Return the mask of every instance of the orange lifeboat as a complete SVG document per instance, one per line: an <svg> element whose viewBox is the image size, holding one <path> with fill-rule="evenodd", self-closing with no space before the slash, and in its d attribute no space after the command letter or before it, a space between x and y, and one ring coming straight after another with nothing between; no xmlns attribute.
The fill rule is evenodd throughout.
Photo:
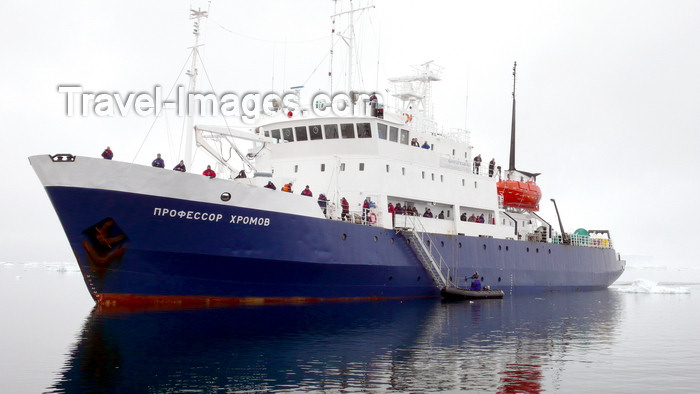
<svg viewBox="0 0 700 394"><path fill-rule="evenodd" d="M513 180L502 180L497 182L497 192L503 199L503 206L518 208L534 211L539 211L539 202L542 195L541 190L537 184L532 181L525 182Z"/></svg>

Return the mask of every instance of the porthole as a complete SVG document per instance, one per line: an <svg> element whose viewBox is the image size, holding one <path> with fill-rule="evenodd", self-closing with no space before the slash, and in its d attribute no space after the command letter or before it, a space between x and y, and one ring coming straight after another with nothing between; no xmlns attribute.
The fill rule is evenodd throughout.
<svg viewBox="0 0 700 394"><path fill-rule="evenodd" d="M459 249L460 248L462 248L462 244L460 241L458 244Z"/></svg>
<svg viewBox="0 0 700 394"><path fill-rule="evenodd" d="M376 242L378 241L378 237L376 236L373 237L375 243Z"/></svg>
<svg viewBox="0 0 700 394"><path fill-rule="evenodd" d="M499 252L501 249L502 251L502 247L500 244L498 247Z"/></svg>
<svg viewBox="0 0 700 394"><path fill-rule="evenodd" d="M527 247L526 250L529 254L529 247Z"/></svg>
<svg viewBox="0 0 700 394"><path fill-rule="evenodd" d="M393 276L389 276L388 280L391 281L393 278Z"/></svg>
<svg viewBox="0 0 700 394"><path fill-rule="evenodd" d="M417 281L420 281L421 279L421 278L419 275L417 278Z"/></svg>
<svg viewBox="0 0 700 394"><path fill-rule="evenodd" d="M228 192L223 192L220 197L222 201L224 201L225 202L230 200L231 198L231 194Z"/></svg>
<svg viewBox="0 0 700 394"><path fill-rule="evenodd" d="M497 281L500 282L501 282L501 277L498 277Z"/></svg>
<svg viewBox="0 0 700 394"><path fill-rule="evenodd" d="M427 242L427 246L431 246L431 242L429 239Z"/></svg>
<svg viewBox="0 0 700 394"><path fill-rule="evenodd" d="M390 241L393 245L394 242L394 238L391 238Z"/></svg>
<svg viewBox="0 0 700 394"><path fill-rule="evenodd" d="M509 251L509 246L506 246L505 250L506 248L506 251Z"/></svg>
<svg viewBox="0 0 700 394"><path fill-rule="evenodd" d="M551 254L551 249L548 249L548 254Z"/></svg>
<svg viewBox="0 0 700 394"><path fill-rule="evenodd" d="M342 237L343 240L346 240L347 236L346 234L343 234Z"/></svg>
<svg viewBox="0 0 700 394"><path fill-rule="evenodd" d="M539 253L539 248L536 248L536 253Z"/></svg>
<svg viewBox="0 0 700 394"><path fill-rule="evenodd" d="M440 241L441 248L442 247L444 247L444 241Z"/></svg>
<svg viewBox="0 0 700 394"><path fill-rule="evenodd" d="M410 239L405 240L408 242L406 243L410 245L411 243Z"/></svg>
<svg viewBox="0 0 700 394"><path fill-rule="evenodd" d="M487 247L486 244L483 244L483 248L485 251Z"/></svg>

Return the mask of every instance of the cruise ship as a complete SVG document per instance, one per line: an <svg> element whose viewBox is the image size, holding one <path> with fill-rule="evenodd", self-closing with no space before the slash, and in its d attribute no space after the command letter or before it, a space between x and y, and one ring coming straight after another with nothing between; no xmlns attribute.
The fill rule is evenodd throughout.
<svg viewBox="0 0 700 394"><path fill-rule="evenodd" d="M515 87L514 83L510 162L508 170L477 159L467 131L442 129L431 117L431 85L441 79L441 69L430 62L415 67L414 74L392 79L394 106L369 92L346 94L353 114L338 116L322 111L336 102L317 100L312 107L289 111L280 107L279 114L247 128L195 125L190 131L198 146L214 159L220 176L213 178L197 173L175 171L139 164L65 154L39 155L28 158L53 204L93 299L101 306L254 304L423 297L439 297L442 288L467 287L475 273L489 286L507 293L604 289L624 272L625 263L614 249L609 230L579 230L570 234L537 215L542 193L536 182L539 175L515 168ZM238 152L240 161L234 164L223 152Z"/></svg>

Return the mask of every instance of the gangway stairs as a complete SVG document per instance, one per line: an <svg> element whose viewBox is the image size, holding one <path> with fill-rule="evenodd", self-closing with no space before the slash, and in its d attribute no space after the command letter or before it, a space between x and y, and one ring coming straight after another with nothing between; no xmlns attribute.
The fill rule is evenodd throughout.
<svg viewBox="0 0 700 394"><path fill-rule="evenodd" d="M442 289L455 286L452 280L450 269L435 246L430 237L424 230L419 219L407 216L406 225L412 225L405 227L397 227L396 230L402 234L408 241L410 247L434 281L438 289Z"/></svg>

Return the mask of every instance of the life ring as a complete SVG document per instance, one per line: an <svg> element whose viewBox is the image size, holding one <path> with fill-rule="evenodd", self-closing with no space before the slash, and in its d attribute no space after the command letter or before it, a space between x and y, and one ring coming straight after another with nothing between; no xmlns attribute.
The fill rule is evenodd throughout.
<svg viewBox="0 0 700 394"><path fill-rule="evenodd" d="M406 124L412 121L412 115L408 113L404 113L405 118L406 118L405 122Z"/></svg>
<svg viewBox="0 0 700 394"><path fill-rule="evenodd" d="M369 221L371 224L375 224L377 221L377 217L375 213L371 213L369 216Z"/></svg>

